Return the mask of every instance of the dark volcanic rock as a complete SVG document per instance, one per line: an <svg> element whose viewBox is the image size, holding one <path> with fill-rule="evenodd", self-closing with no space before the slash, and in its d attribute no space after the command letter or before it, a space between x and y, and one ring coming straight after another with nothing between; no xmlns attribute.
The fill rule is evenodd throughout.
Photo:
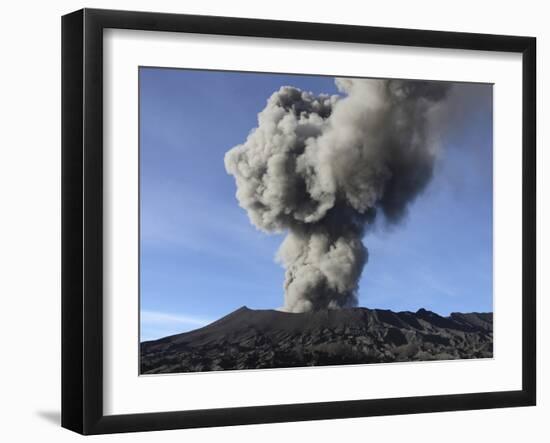
<svg viewBox="0 0 550 443"><path fill-rule="evenodd" d="M310 366L432 360L491 358L493 354L493 313L453 313L447 318L422 309L416 312L394 312L387 310L357 308L318 311L305 313L289 313L272 310L253 310L243 307L205 327L189 332L141 343L141 373L145 374Z"/></svg>

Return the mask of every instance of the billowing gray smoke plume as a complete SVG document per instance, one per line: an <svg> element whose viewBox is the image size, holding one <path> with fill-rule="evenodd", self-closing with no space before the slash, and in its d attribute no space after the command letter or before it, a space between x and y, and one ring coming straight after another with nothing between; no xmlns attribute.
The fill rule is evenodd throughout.
<svg viewBox="0 0 550 443"><path fill-rule="evenodd" d="M365 231L379 213L387 223L398 223L406 213L408 204L424 189L432 177L437 151L437 121L449 87L447 83L436 82L345 78L335 80L342 95L316 95L291 87L283 87L269 98L266 108L258 115L258 127L251 132L244 144L234 147L225 156L226 170L236 179L238 200L256 227L266 232L289 232L278 252L278 259L286 268L284 309L293 312L353 306L357 304L358 281L369 254L361 241Z"/></svg>

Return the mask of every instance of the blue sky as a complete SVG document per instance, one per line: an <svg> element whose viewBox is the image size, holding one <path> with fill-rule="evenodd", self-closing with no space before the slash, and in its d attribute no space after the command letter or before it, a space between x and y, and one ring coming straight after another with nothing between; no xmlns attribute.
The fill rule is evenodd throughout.
<svg viewBox="0 0 550 443"><path fill-rule="evenodd" d="M256 230L236 201L234 179L225 172L223 159L226 151L245 140L251 129L257 126L257 113L264 108L267 98L282 85L290 85L316 93L337 93L333 78L327 77L150 68L140 68L140 113L141 273L140 278L141 340L148 340L197 328L244 305L258 309L279 308L283 303L284 270L273 260L283 235L267 235ZM468 112L458 115L443 139L443 151L430 186L410 207L405 222L391 228L376 225L363 240L369 251L369 260L360 281L359 304L370 308L417 311L421 307L446 315L454 311L492 311L492 105L489 85L483 85Z"/></svg>

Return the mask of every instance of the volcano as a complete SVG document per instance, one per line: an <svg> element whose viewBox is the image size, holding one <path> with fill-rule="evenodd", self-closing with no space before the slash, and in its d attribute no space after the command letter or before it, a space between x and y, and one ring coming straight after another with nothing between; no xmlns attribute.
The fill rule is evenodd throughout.
<svg viewBox="0 0 550 443"><path fill-rule="evenodd" d="M395 312L388 310L360 308L351 308L320 310L302 313L291 313L272 310L253 310L246 307L241 308L201 329L140 343L140 374L152 374L211 371L358 364L485 358L493 358L493 313L453 313L445 317L426 310Z"/></svg>

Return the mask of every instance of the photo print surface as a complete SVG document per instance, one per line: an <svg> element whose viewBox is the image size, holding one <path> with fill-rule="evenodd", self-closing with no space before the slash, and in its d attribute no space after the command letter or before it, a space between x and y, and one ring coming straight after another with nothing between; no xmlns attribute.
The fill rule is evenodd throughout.
<svg viewBox="0 0 550 443"><path fill-rule="evenodd" d="M358 78L141 67L139 71L140 203L140 374L153 374L486 358L493 357L493 88L490 84L398 79Z"/></svg>

